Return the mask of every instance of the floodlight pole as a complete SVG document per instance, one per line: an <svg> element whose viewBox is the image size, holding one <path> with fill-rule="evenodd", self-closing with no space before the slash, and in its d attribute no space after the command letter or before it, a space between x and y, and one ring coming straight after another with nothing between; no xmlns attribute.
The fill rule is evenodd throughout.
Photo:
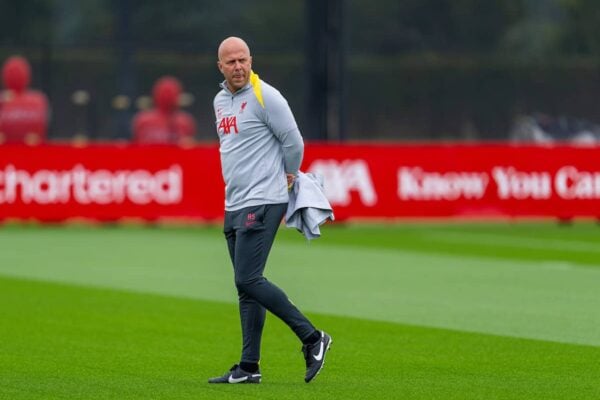
<svg viewBox="0 0 600 400"><path fill-rule="evenodd" d="M131 0L122 0L117 3L117 8L116 12L117 16L117 81L119 94L127 96L130 100L133 99L135 92L135 74L133 64L133 58L135 50L131 30L132 4ZM130 121L133 115L133 111L128 107L124 110L117 111L116 123L117 135L122 138L129 138L130 134Z"/></svg>
<svg viewBox="0 0 600 400"><path fill-rule="evenodd" d="M308 129L306 132L307 138L321 140L344 140L346 131L345 98L345 58L346 48L344 14L345 0L308 0L306 4L307 37L306 60L306 68L308 77L307 110Z"/></svg>

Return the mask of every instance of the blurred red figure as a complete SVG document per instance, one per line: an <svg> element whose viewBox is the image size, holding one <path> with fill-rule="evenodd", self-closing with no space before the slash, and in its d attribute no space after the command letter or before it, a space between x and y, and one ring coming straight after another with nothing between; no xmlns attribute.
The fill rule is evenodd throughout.
<svg viewBox="0 0 600 400"><path fill-rule="evenodd" d="M48 102L46 96L41 92L28 89L31 77L31 71L29 63L25 58L18 56L12 56L4 64L2 70L2 78L5 89L2 93L0 101L0 143L22 143L34 145L44 142L46 138L48 122Z"/></svg>
<svg viewBox="0 0 600 400"><path fill-rule="evenodd" d="M153 88L154 109L139 112L134 118L133 123L133 130L134 142L140 144L172 144L185 145L193 143L196 130L196 123L193 117L188 113L178 109L178 99L182 91L180 82L174 77L167 76L159 79L155 84Z"/></svg>

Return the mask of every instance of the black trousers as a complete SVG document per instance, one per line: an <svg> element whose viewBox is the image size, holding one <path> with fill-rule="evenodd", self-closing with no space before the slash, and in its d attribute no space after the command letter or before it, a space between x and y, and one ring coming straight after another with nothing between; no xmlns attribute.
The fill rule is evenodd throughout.
<svg viewBox="0 0 600 400"><path fill-rule="evenodd" d="M305 339L316 330L311 323L290 301L284 292L278 287L266 279L263 275L267 259L278 229L287 208L287 203L254 206L234 211L225 211L224 232L227 242L229 253L233 264L235 283L238 292L239 308L243 339L241 362L258 362L260 358L260 345L265 319L266 309L285 322L301 340Z"/></svg>

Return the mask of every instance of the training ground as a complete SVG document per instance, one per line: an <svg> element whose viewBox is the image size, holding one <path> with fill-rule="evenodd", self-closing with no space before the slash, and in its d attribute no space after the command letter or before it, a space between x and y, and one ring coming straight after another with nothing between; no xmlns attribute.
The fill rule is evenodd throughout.
<svg viewBox="0 0 600 400"><path fill-rule="evenodd" d="M308 243L294 230L282 229L271 254L265 275L287 292L293 302L335 338L322 373L310 384L303 383L304 365L299 343L288 328L270 314L267 319L261 364L263 382L259 385L208 385L207 378L224 373L239 358L240 330L231 268L220 227L102 226L72 225L63 226L5 225L0 230L0 399L488 399L600 399L600 226L588 221L571 224L502 222L458 224L330 225L323 227L323 238Z"/></svg>

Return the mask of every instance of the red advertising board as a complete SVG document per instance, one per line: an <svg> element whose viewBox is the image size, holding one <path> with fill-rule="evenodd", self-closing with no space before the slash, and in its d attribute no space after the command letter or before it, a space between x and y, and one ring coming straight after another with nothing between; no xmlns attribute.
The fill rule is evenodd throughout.
<svg viewBox="0 0 600 400"><path fill-rule="evenodd" d="M554 217L600 217L600 147L593 146L481 144L415 145L381 144L351 144L345 145L307 144L302 170L319 173L325 177L325 191L333 207L337 219L425 218ZM32 219L44 221L60 221L76 218L110 221L124 218L159 219L217 220L223 218L224 188L220 170L218 145L209 145L186 148L163 146L95 145L83 147L50 145L37 147L0 146L0 219Z"/></svg>
<svg viewBox="0 0 600 400"><path fill-rule="evenodd" d="M220 173L218 146L205 146L186 149L168 146L95 145L80 148L60 145L49 145L36 147L14 146L0 146L0 219L12 218L48 221L60 221L73 218L86 218L104 221L118 220L124 218L139 218L147 220L174 218L208 220L221 218L223 213L223 183Z"/></svg>
<svg viewBox="0 0 600 400"><path fill-rule="evenodd" d="M483 217L554 217L563 218L600 216L600 147L593 146L482 144L450 144L446 145L357 145L318 147L307 153L304 165L309 165L308 170L325 174L327 196L335 206L336 215L342 218L361 217Z"/></svg>

